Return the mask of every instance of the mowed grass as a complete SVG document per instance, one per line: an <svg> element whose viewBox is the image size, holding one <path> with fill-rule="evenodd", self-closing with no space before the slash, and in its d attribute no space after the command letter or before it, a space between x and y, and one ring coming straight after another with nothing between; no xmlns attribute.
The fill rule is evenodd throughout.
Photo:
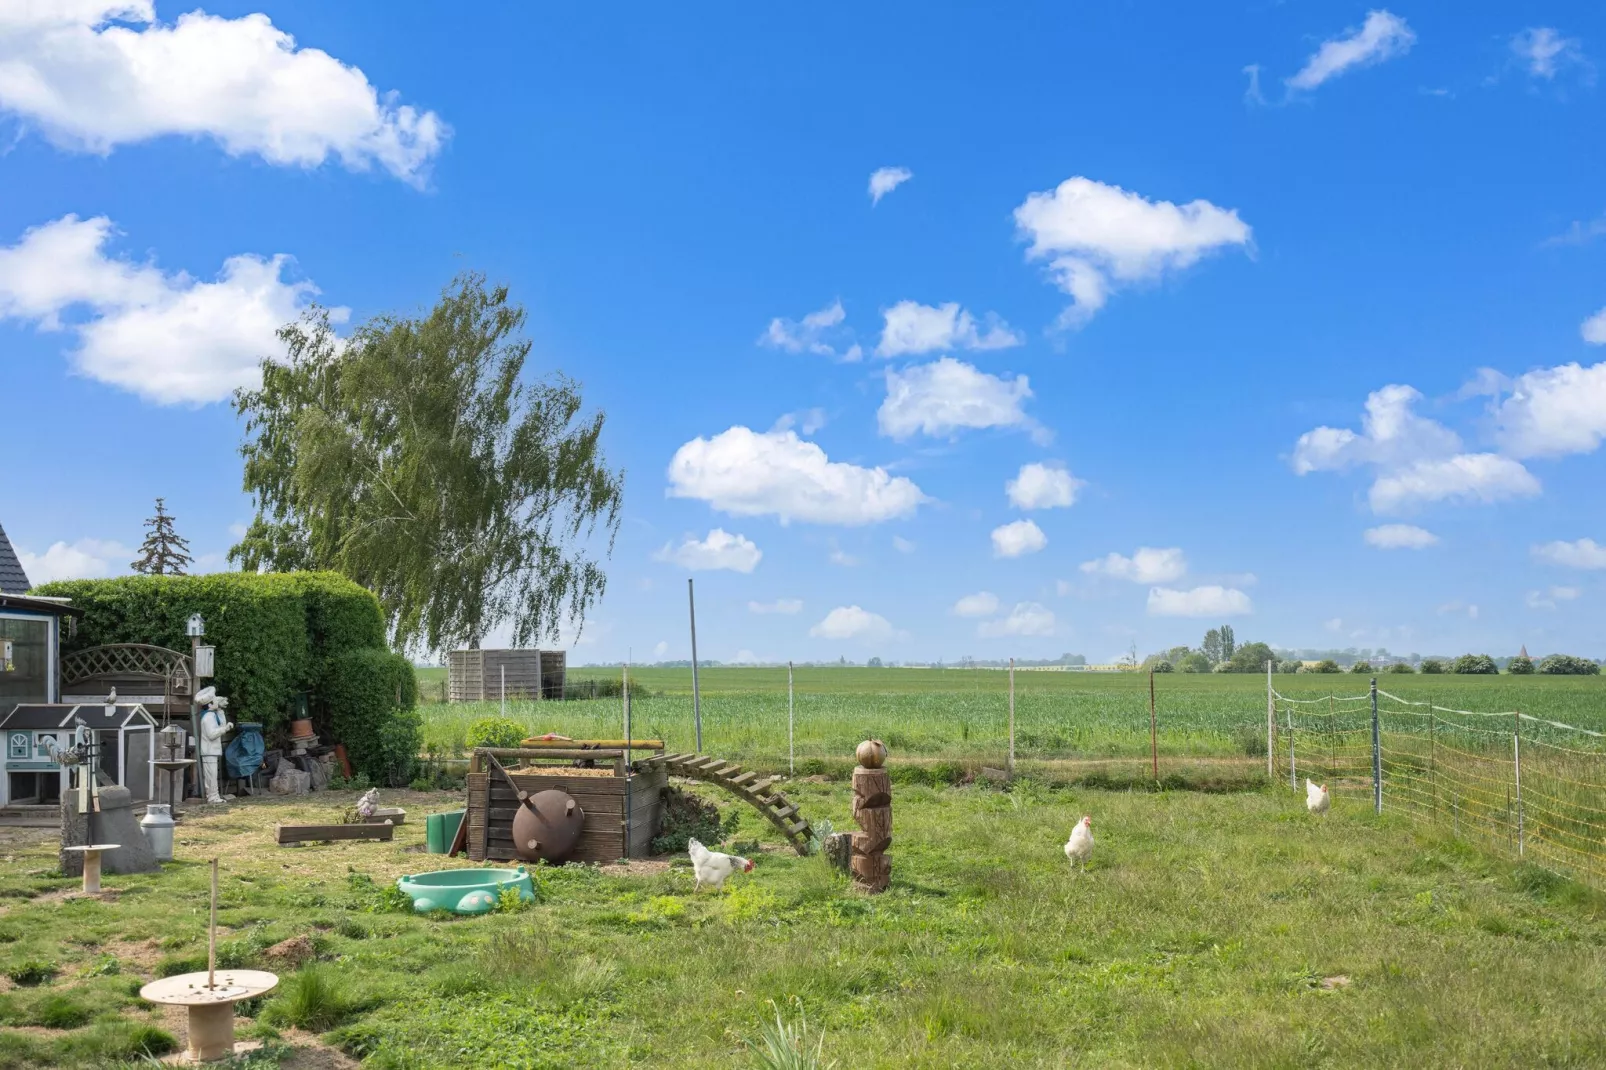
<svg viewBox="0 0 1606 1070"><path fill-rule="evenodd" d="M882 738L897 755L1000 763L1008 745L1009 699L1007 673L995 670L800 668L794 673L793 750L799 758L841 758L865 737ZM1016 751L1019 756L1044 759L1143 758L1150 753L1149 681L1146 674L1019 671L1015 680ZM1155 717L1160 755L1179 758L1264 756L1266 699L1264 676L1172 674L1155 677ZM1606 730L1606 677L1416 676L1380 675L1379 687L1406 700L1492 713L1516 710L1589 729ZM785 668L716 668L699 672L704 752L745 761L786 761L788 705ZM696 743L690 669L633 669L631 681L652 695L632 703L632 735L637 738L662 738L674 749L691 750ZM508 702L507 714L534 732L612 738L623 733L622 701L616 698L562 703ZM459 756L468 727L476 719L501 712L497 702L443 705L425 704L425 750L440 756ZM1276 690L1293 698L1364 696L1371 681L1362 675L1297 674L1273 677ZM618 670L575 669L570 682L620 679ZM443 681L430 677L421 686L423 697L440 696Z"/></svg>
<svg viewBox="0 0 1606 1070"><path fill-rule="evenodd" d="M521 913L454 920L381 912L376 886L443 860L415 853L425 811L459 804L455 796L400 795L413 816L391 843L274 848L274 822L336 816L352 797L248 801L224 811L199 810L180 828L178 861L157 875L108 877L116 902L62 901L50 848L11 846L0 880L0 975L46 960L59 971L41 985L0 984L0 1067L117 1065L98 1043L156 1021L131 994L143 979L204 963L205 857L223 856L222 959L233 966L265 965L263 950L286 937L308 935L319 956L316 979L246 1011L242 1032L261 1034L274 1022L301 1021L373 1068L754 1066L746 1045L778 1006L825 1031L825 1056L852 1067L1098 1067L1599 1066L1605 1051L1606 905L1591 892L1343 802L1328 820L1311 820L1288 792L1220 795L1053 790L1022 781L1012 789L899 786L894 795L893 887L881 897L854 893L821 862L780 849L750 812L735 838L765 840L756 868L723 894L696 894L684 859L666 867L567 867L542 873L544 902ZM849 794L844 783L801 783L788 788L808 816L848 827ZM1087 873L1073 876L1060 848L1071 825L1090 813L1099 846Z"/></svg>

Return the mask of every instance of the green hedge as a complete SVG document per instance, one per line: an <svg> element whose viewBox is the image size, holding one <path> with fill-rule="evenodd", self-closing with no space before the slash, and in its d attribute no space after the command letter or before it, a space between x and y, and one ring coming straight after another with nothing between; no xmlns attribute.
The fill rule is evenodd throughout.
<svg viewBox="0 0 1606 1070"><path fill-rule="evenodd" d="M216 648L215 685L229 698L231 720L262 722L269 733L287 723L297 693L319 691L332 661L353 650L385 650L385 627L378 601L371 592L335 573L258 574L233 572L196 576L135 576L104 580L62 581L41 586L35 593L68 598L86 614L65 646L66 652L109 643L149 643L183 651L188 650L187 618L198 611L206 621L206 642ZM326 703L315 696L311 712L321 734L352 746L354 742L333 734Z"/></svg>
<svg viewBox="0 0 1606 1070"><path fill-rule="evenodd" d="M405 786L412 778L416 757L420 749L422 721L416 711L416 675L410 660L380 648L346 651L329 660L319 690L333 738L344 742L354 772L365 772L375 784L393 787Z"/></svg>

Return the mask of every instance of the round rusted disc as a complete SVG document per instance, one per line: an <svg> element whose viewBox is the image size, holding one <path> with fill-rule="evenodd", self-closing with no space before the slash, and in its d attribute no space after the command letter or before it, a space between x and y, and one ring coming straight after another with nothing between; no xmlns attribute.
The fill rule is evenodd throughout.
<svg viewBox="0 0 1606 1070"><path fill-rule="evenodd" d="M520 806L513 820L512 831L515 852L526 861L543 860L554 863L566 861L574 852L579 842L584 823L584 811L573 798L561 790L549 789L537 793Z"/></svg>

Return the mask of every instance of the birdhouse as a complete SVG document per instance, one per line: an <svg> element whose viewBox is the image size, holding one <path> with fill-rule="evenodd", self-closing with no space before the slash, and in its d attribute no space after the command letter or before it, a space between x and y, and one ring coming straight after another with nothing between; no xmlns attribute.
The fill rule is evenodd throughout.
<svg viewBox="0 0 1606 1070"><path fill-rule="evenodd" d="M198 638L204 636L204 621L200 613L194 613L188 618L187 627L187 635L193 638Z"/></svg>
<svg viewBox="0 0 1606 1070"><path fill-rule="evenodd" d="M85 757L83 739L92 734L96 767L110 782L129 788L135 803L151 799L154 787L154 768L151 764L156 742L156 723L142 704L124 702L108 707L99 702L92 704L56 703L21 703L0 717L0 740L5 743L4 778L0 782L0 806L57 805L70 780L69 769Z"/></svg>

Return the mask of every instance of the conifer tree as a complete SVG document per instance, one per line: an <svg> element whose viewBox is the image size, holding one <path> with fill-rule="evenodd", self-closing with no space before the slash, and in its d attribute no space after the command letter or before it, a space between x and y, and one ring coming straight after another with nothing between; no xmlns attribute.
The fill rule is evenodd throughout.
<svg viewBox="0 0 1606 1070"><path fill-rule="evenodd" d="M165 511L165 498L156 498L156 516L146 519L147 534L140 549L140 557L130 565L136 573L156 575L186 575L186 567L192 562L187 541L176 533L172 515Z"/></svg>

